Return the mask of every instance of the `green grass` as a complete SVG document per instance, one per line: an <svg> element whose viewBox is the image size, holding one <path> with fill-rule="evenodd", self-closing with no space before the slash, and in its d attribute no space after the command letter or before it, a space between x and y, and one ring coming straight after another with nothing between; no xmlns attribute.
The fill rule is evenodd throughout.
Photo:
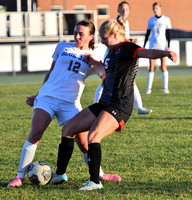
<svg viewBox="0 0 192 200"><path fill-rule="evenodd" d="M75 144L74 153L67 169L67 174L69 179L68 184L60 185L50 185L40 186L32 185L26 178L23 186L18 188L7 188L7 184L14 178L17 173L22 147L28 135L32 113L32 109L25 104L26 97L37 93L41 83L14 84L5 84L0 86L0 122L0 199L79 199L106 199L115 200L119 199L150 200L166 200L173 199L177 200L188 199L192 199L192 76L170 77L169 85L171 94L167 95L163 94L161 77L155 77L152 94L147 96L144 93L146 85L146 77L138 77L136 81L142 96L144 107L153 109L152 115L137 115L135 107L131 117L125 126L122 132L117 132L102 140L102 152L103 156L102 165L104 172L109 173L118 173L122 178L122 183L117 183L103 182L104 189L100 191L95 191L83 192L78 190L89 178L88 168L83 161L79 150ZM56 164L58 145L60 143L61 127L58 127L56 120L53 121L44 134L42 139L38 147L34 160L45 160L51 165L54 172ZM92 103L96 87L101 83L98 79L91 79L86 81L86 87L81 101L84 107Z"/></svg>

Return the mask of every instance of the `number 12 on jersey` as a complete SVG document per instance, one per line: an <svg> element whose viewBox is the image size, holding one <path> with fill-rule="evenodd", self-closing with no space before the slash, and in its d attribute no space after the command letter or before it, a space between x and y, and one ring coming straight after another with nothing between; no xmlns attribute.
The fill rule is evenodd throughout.
<svg viewBox="0 0 192 200"><path fill-rule="evenodd" d="M79 69L81 65L80 63L76 61L75 63L72 59L69 63L69 65L67 69L67 70L72 71L76 73L78 73Z"/></svg>

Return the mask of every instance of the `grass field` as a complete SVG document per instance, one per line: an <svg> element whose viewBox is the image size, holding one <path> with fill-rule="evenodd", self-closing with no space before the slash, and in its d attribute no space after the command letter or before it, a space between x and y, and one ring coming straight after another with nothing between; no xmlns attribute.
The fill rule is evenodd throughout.
<svg viewBox="0 0 192 200"><path fill-rule="evenodd" d="M26 97L36 93L41 85L40 82L12 84L6 84L0 85L0 121L0 199L70 199L79 200L86 199L125 200L129 199L140 200L167 200L172 199L177 200L192 199L192 76L171 76L169 82L171 94L167 95L162 93L162 82L161 77L155 77L152 95L144 95L146 84L146 77L138 77L136 81L142 96L144 107L153 109L152 115L137 115L135 107L131 117L125 126L122 132L113 134L102 141L102 152L103 156L102 165L104 172L117 173L122 177L122 183L117 183L103 182L104 189L100 191L90 191L83 192L78 190L89 178L88 169L81 157L79 150L75 144L74 153L68 167L67 173L69 180L67 184L59 185L50 185L40 186L32 185L26 178L23 186L19 188L7 188L8 182L12 180L17 173L21 151L30 129L30 122L32 114L32 109L25 104ZM60 143L61 127L58 127L55 119L45 133L38 147L34 161L39 160L45 160L51 165L54 172L56 164L58 145ZM96 87L101 83L98 79L91 79L86 81L86 87L81 102L84 107L92 103Z"/></svg>

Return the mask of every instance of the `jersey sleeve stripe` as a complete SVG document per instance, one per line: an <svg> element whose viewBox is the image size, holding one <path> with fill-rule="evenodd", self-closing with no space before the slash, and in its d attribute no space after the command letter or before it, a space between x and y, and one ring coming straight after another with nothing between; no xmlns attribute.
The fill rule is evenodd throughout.
<svg viewBox="0 0 192 200"><path fill-rule="evenodd" d="M142 49L145 49L142 47L140 47L136 49L133 55L134 60L137 56L137 52Z"/></svg>

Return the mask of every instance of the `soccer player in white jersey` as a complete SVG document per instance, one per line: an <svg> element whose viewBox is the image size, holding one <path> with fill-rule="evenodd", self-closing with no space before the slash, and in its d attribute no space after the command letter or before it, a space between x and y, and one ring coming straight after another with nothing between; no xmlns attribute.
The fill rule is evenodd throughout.
<svg viewBox="0 0 192 200"><path fill-rule="evenodd" d="M126 39L130 39L130 34L129 23L127 19L129 15L130 11L130 6L128 2L126 1L121 1L118 6L118 11L117 9L119 16L117 17L121 17L123 19L126 31ZM150 109L145 109L143 106L142 99L138 88L135 81L134 82L134 103L136 107L138 115L139 114L148 114L152 112L152 110ZM94 103L98 102L103 90L103 86L101 84L97 89L95 93ZM137 39L132 39L130 40L134 43L136 43L138 42Z"/></svg>
<svg viewBox="0 0 192 200"><path fill-rule="evenodd" d="M162 15L162 7L160 3L156 1L153 5L153 9L155 16L149 18L147 28L147 32L145 36L144 46L144 48L146 44L149 37L150 35L149 44L149 49L170 50L170 35L171 23L170 18L164 15ZM163 83L163 91L165 94L169 94L168 81L168 73L166 63L166 57L162 58L161 59L161 67ZM148 75L147 85L146 94L151 94L152 90L152 86L154 77L155 59L150 59L150 65Z"/></svg>
<svg viewBox="0 0 192 200"><path fill-rule="evenodd" d="M87 76L96 70L100 76L105 77L105 71L103 67L99 66L92 68L89 64L85 62L84 57L85 54L89 53L101 60L103 56L100 50L94 52L94 38L95 28L92 22L86 21L81 21L75 26L74 35L75 43L59 42L52 57L53 57L53 61L51 67L44 80L44 82L37 95L33 96L27 98L26 103L31 106L34 106L30 132L26 141L23 147L17 176L13 181L8 184L8 187L20 187L23 183L26 172L35 155L37 146L44 132L51 122L54 116L56 116L59 126L62 126L66 123L80 111L82 110L80 100L84 87L84 81ZM82 142L81 151L83 148L83 144L88 150L87 137L87 133L82 133L77 139L77 143ZM61 175L57 177L60 181L57 182L67 181L66 173ZM115 177L120 178L118 175L114 175ZM96 56L95 52L100 53ZM100 179L102 179L103 174L102 173ZM112 174L112 177L106 177L109 178L114 178Z"/></svg>

